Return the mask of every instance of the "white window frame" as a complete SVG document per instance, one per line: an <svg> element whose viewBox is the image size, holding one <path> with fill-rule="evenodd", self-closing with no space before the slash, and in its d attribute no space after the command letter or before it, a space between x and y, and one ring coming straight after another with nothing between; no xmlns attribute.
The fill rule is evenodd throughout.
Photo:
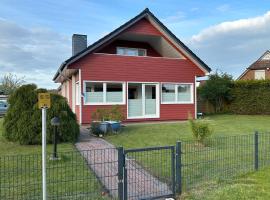
<svg viewBox="0 0 270 200"><path fill-rule="evenodd" d="M84 79L83 84L84 101L84 105L125 105L126 103L126 84L125 82L117 81L96 81L85 80ZM86 83L103 83L103 102L86 102L85 93L86 95ZM117 83L122 84L122 102L107 102L106 99L107 87L107 83Z"/></svg>
<svg viewBox="0 0 270 200"><path fill-rule="evenodd" d="M160 88L161 104L194 104L194 83L178 83L166 82L162 82ZM162 88L163 84L170 84L175 86L175 101L165 102L163 101ZM178 85L191 85L191 91L190 89L191 95L191 101L178 101Z"/></svg>
<svg viewBox="0 0 270 200"><path fill-rule="evenodd" d="M124 47L120 47L120 46L116 48L116 54L122 56L134 56L132 55L127 55L123 54L125 55L119 54L118 53L118 49L134 49L132 50L136 49L138 51L138 55L135 55L135 57L146 57L147 55L147 49L141 48L136 48ZM139 50L143 50L145 53L145 55L143 56L139 56Z"/></svg>
<svg viewBox="0 0 270 200"><path fill-rule="evenodd" d="M254 79L257 80L265 80L266 74L265 75L265 70L255 70L254 75ZM257 78L256 76L256 72L262 73L263 71L263 78Z"/></svg>
<svg viewBox="0 0 270 200"><path fill-rule="evenodd" d="M78 81L76 82L75 83L75 105L78 105L76 106L80 105L80 99L81 95L80 92L80 88L79 81Z"/></svg>

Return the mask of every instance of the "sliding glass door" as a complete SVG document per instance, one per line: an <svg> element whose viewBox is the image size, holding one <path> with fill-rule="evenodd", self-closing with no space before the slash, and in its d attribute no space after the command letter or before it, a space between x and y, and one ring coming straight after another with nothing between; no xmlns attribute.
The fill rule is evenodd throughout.
<svg viewBox="0 0 270 200"><path fill-rule="evenodd" d="M155 83L128 83L128 118L132 119L133 118L155 118L159 117L159 85Z"/></svg>

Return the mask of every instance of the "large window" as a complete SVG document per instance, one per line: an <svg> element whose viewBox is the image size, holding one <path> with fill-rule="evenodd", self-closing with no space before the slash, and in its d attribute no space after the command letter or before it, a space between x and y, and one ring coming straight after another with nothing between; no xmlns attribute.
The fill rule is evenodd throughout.
<svg viewBox="0 0 270 200"><path fill-rule="evenodd" d="M164 83L166 84L162 84L162 103L173 103L193 103L193 84L168 84Z"/></svg>
<svg viewBox="0 0 270 200"><path fill-rule="evenodd" d="M265 70L255 70L255 79L258 80L264 80L265 78Z"/></svg>
<svg viewBox="0 0 270 200"><path fill-rule="evenodd" d="M175 102L176 98L175 100L175 85L173 84L162 84L162 101L165 102Z"/></svg>
<svg viewBox="0 0 270 200"><path fill-rule="evenodd" d="M85 104L124 104L124 83L106 82L85 82L84 87L85 87L84 92L85 90Z"/></svg>
<svg viewBox="0 0 270 200"><path fill-rule="evenodd" d="M146 49L133 48L121 47L117 47L117 54L119 55L134 56L146 56Z"/></svg>

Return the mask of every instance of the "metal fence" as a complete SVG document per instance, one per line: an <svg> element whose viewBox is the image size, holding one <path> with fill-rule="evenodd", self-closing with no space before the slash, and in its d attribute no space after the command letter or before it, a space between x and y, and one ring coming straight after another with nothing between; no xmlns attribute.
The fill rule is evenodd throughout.
<svg viewBox="0 0 270 200"><path fill-rule="evenodd" d="M193 141L187 141L181 142L181 170L182 174L181 178L182 190L187 190L198 186L203 183L210 181L221 179L230 179L243 174L257 170L266 166L270 166L270 134L266 133L256 133L254 134L213 138L206 140L204 144L197 143Z"/></svg>
<svg viewBox="0 0 270 200"><path fill-rule="evenodd" d="M76 152L65 152L59 153L60 160L52 160L48 159L47 164L47 185L48 199L112 199L114 194L117 193L118 188L114 186L113 181L117 181L117 171L111 170L116 166L117 170L117 158L111 156L111 151L118 151L115 149L98 149L96 150ZM7 200L36 200L42 199L41 160L41 154L36 154L34 155L22 155L4 156L0 157L0 199Z"/></svg>
<svg viewBox="0 0 270 200"><path fill-rule="evenodd" d="M112 148L108 149L99 149L84 151L65 152L59 153L60 160L53 161L48 158L47 173L47 183L48 199L92 199L96 200L101 199L142 199L167 197L171 197L193 188L198 187L206 182L222 179L232 178L270 165L270 134L264 133L250 134L252 135L234 136L213 138L206 140L203 145L194 141L187 141L177 142L176 146L155 147L135 149ZM6 200L17 199L23 200L36 199L41 199L41 154L36 154L32 155L24 155L0 156L0 199Z"/></svg>

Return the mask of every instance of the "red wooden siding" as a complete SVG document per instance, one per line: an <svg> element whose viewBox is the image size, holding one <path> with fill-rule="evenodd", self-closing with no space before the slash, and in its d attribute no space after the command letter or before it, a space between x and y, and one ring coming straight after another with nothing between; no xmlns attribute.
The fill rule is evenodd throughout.
<svg viewBox="0 0 270 200"><path fill-rule="evenodd" d="M155 118L135 119L126 119L127 113L127 105L120 105L122 111L126 122L147 121L155 121L176 120L185 120L188 118L189 114L193 116L194 116L195 111L194 106L194 104L161 104L160 107L160 118ZM83 124L88 124L93 120L91 114L99 108L104 108L109 109L113 106L109 105L86 105L82 107L83 112L82 113Z"/></svg>
<svg viewBox="0 0 270 200"><path fill-rule="evenodd" d="M148 20L144 18L145 19L142 19L135 24L130 27L126 30L123 32L126 33L140 34L145 35L153 35L160 36L162 35Z"/></svg>
<svg viewBox="0 0 270 200"><path fill-rule="evenodd" d="M152 58L154 57L144 57L124 56L105 54L94 54L92 55L88 55L83 59L73 64L73 68L80 66L81 70L81 75L82 80L111 81L141 81L150 82L148 81L157 82L194 82L194 76L202 76L205 74L190 61L185 59L172 59L160 57Z"/></svg>
<svg viewBox="0 0 270 200"><path fill-rule="evenodd" d="M160 57L140 57L124 56L105 54L95 54L91 55L88 55L79 61L73 64L73 68L80 66L81 72L81 80L104 81L123 81L156 82L171 82L190 83L194 83L195 76L201 76L205 74L190 61L185 59L171 59ZM154 119L141 119L140 121L152 120L176 120L187 119L188 113L194 114L195 110L194 104L160 104L160 118ZM97 107L111 107L109 106L98 106L82 105L82 123L86 124L91 122L91 114ZM120 107L122 107L126 115L127 104ZM130 121L139 121L137 118L137 120L127 120ZM77 114L80 111L76 111Z"/></svg>
<svg viewBox="0 0 270 200"><path fill-rule="evenodd" d="M115 41L103 48L96 52L101 53L117 54L116 53L116 48L118 47L122 47L139 48L146 49L147 51L147 56L160 57L161 57L161 55L151 47L148 43L140 42L127 41L121 40L117 40Z"/></svg>

